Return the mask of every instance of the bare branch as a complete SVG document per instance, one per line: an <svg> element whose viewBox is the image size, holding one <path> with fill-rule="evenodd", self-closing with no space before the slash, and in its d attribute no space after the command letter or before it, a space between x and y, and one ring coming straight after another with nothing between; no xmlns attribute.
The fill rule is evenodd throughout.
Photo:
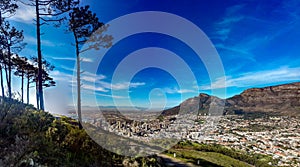
<svg viewBox="0 0 300 167"><path fill-rule="evenodd" d="M102 43L98 43L94 45L92 45L87 48L80 51L80 53L83 53L89 50L94 49L98 50L100 46L101 47L105 48L107 46L104 44L100 44L105 42L100 42Z"/></svg>
<svg viewBox="0 0 300 167"><path fill-rule="evenodd" d="M41 26L46 25L50 25L48 23L44 22L39 25Z"/></svg>
<svg viewBox="0 0 300 167"><path fill-rule="evenodd" d="M61 15L65 13L65 11L57 13L52 14L50 13L40 13L41 16L57 16Z"/></svg>
<svg viewBox="0 0 300 167"><path fill-rule="evenodd" d="M59 22L64 20L64 18L56 19L46 19L41 17L40 19L46 22Z"/></svg>

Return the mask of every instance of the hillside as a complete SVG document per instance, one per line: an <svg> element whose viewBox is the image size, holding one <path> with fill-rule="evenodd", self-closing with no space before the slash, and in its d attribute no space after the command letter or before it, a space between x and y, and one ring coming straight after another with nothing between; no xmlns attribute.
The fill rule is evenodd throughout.
<svg viewBox="0 0 300 167"><path fill-rule="evenodd" d="M270 86L261 88L252 88L246 90L240 94L227 99L221 99L217 97L201 93L199 96L192 98L188 99L178 106L167 110L163 111L162 115L169 115L178 114L180 107L186 108L186 104L195 105L199 105L199 114L208 114L209 112L210 104L220 106L225 105L223 114L232 114L255 113L262 113L277 114L300 115L300 82L296 82L294 83L286 84L274 86ZM197 104L194 102L197 101Z"/></svg>
<svg viewBox="0 0 300 167"><path fill-rule="evenodd" d="M135 158L125 157L111 152L104 149L92 140L86 133L84 129L79 129L77 121L64 116L56 117L44 111L37 111L33 106L24 104L17 101L4 102L0 101L0 166L14 167L23 166L154 166L168 166L169 161L165 158L155 155L147 157L141 157ZM172 148L164 153L170 155L177 154L181 163L192 163L196 164L200 162L203 166L225 166L239 164L242 166L248 166L244 163L253 164L266 164L269 160L269 156L255 155L247 155L238 151L215 145L206 145L202 144L197 146L191 145L183 147L182 142ZM212 97L202 94L200 100L207 99L203 102L202 107L207 107L207 102L217 97ZM105 142L115 142L113 139ZM265 160L267 157L268 161Z"/></svg>
<svg viewBox="0 0 300 167"><path fill-rule="evenodd" d="M12 167L23 166L130 166L130 164L135 164L147 166L157 166L156 158L151 157L139 158L130 158L115 154L104 149L97 144L87 135L84 129L79 129L77 121L64 116L60 117L56 117L44 111L38 111L32 106L27 105L13 100L9 102L0 101L0 166Z"/></svg>

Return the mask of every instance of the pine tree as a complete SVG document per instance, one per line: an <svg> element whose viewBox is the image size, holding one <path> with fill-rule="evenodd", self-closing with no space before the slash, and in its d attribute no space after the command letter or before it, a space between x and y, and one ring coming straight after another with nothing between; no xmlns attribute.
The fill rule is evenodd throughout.
<svg viewBox="0 0 300 167"><path fill-rule="evenodd" d="M35 82L33 80L35 76L35 69L33 65L29 63L28 62L26 68L25 73L25 75L27 79L27 92L26 90L27 94L27 104L29 104L30 92L30 84Z"/></svg>
<svg viewBox="0 0 300 167"><path fill-rule="evenodd" d="M16 10L18 7L16 3L16 0L1 0L0 3L0 27L2 24L2 22L5 17L5 16L9 17L14 14Z"/></svg>
<svg viewBox="0 0 300 167"><path fill-rule="evenodd" d="M55 66L51 65L50 63L45 60L43 60L42 63L42 87L45 88L53 86L56 86L56 84L52 77L49 76L49 73L54 70ZM39 70L37 66L38 64L38 58L33 57L31 58L34 63L33 62L34 70L33 68L34 73L33 82L35 82L36 86L36 90L37 106L38 109L43 110L40 105L38 92L39 88Z"/></svg>
<svg viewBox="0 0 300 167"><path fill-rule="evenodd" d="M102 47L109 48L112 44L112 37L108 35L103 35L102 32L106 31L107 27L107 26L100 22L98 18L95 13L93 13L89 10L89 6L84 6L86 7L74 8L73 11L68 15L70 16L69 23L69 30L73 33L75 42L76 51L77 73L77 111L78 115L79 127L82 128L81 121L82 121L81 110L81 82L80 75L81 71L80 66L80 53L81 53L88 50L93 49L99 50L101 46ZM80 49L83 44L89 45L88 46L85 50L81 50ZM94 38L92 38L93 40L88 39L92 36L92 33ZM93 33L97 30L97 33L93 34Z"/></svg>
<svg viewBox="0 0 300 167"><path fill-rule="evenodd" d="M0 82L1 86L2 98L3 102L5 99L5 94L4 87L3 74L3 70L2 66L4 66L4 56L2 50L0 52Z"/></svg>
<svg viewBox="0 0 300 167"><path fill-rule="evenodd" d="M8 21L3 20L0 30L0 43L2 51L4 67L5 67L5 71L9 97L10 100L12 97L12 89L11 85L12 69L13 64L12 63L12 57L15 55L12 53L16 53L23 49L25 45L25 43L23 43L24 35L23 37L23 32L22 30L20 31L15 28L16 27L11 27Z"/></svg>
<svg viewBox="0 0 300 167"><path fill-rule="evenodd" d="M69 11L75 6L79 4L79 0L29 0L29 3L26 4L35 7L36 17L36 24L35 22L36 28L37 44L38 66L38 88L37 92L39 105L42 111L43 109L44 111L44 106L43 87L43 72L42 57L42 53L41 32L41 26L42 26L49 23L49 22L53 22L56 26L59 26L65 19L64 14Z"/></svg>
<svg viewBox="0 0 300 167"><path fill-rule="evenodd" d="M21 77L21 102L24 103L24 80L26 72L26 69L28 65L27 59L28 60L26 57L21 57L17 56L12 59L13 64L16 68L16 72L15 70L14 75Z"/></svg>
<svg viewBox="0 0 300 167"><path fill-rule="evenodd" d="M0 3L0 31L3 32L4 32L3 26L2 25L4 21L4 18L9 17L14 14L16 10L18 7L15 0L1 0ZM3 67L5 62L4 61L4 46L1 46L0 44L0 50L1 48L0 55L0 74L1 88L3 101L5 98L4 88L3 73Z"/></svg>

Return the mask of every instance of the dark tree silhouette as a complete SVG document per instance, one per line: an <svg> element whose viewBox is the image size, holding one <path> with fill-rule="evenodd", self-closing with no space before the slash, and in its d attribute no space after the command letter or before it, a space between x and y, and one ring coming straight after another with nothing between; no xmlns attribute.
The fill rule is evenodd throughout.
<svg viewBox="0 0 300 167"><path fill-rule="evenodd" d="M53 22L57 27L65 18L63 14L69 11L75 6L79 4L79 0L29 0L29 3L25 3L28 5L33 6L35 7L36 17L36 28L37 44L38 66L38 94L37 92L39 104L41 110L44 110L43 86L43 79L42 54L41 33L41 26L50 23L48 22Z"/></svg>
<svg viewBox="0 0 300 167"><path fill-rule="evenodd" d="M11 75L12 71L12 67L13 65L11 60L14 55L13 53L19 52L20 50L24 48L25 44L26 43L23 43L24 36L23 35L23 31L20 31L15 28L16 27L11 27L8 21L5 21L4 18L0 29L0 41L1 47L3 54L3 60L5 68L6 78L9 96L9 100L10 99L12 98Z"/></svg>
<svg viewBox="0 0 300 167"><path fill-rule="evenodd" d="M21 57L17 56L12 59L12 60L14 67L15 65L16 71L14 73L16 76L21 77L21 102L24 103L24 80L26 72L28 65L27 59L28 60L26 57Z"/></svg>
<svg viewBox="0 0 300 167"><path fill-rule="evenodd" d="M11 17L9 16L13 15L18 7L16 4L16 0L1 0L0 3L0 25L2 25L2 23L4 16Z"/></svg>
<svg viewBox="0 0 300 167"><path fill-rule="evenodd" d="M28 62L26 68L25 73L25 75L27 79L27 92L26 90L27 94L27 104L29 104L30 94L30 84L35 82L33 80L35 76L35 69L33 65L29 63Z"/></svg>
<svg viewBox="0 0 300 167"><path fill-rule="evenodd" d="M81 74L80 67L80 53L92 49L98 50L102 47L107 48L112 45L112 36L107 35L103 35L103 32L107 30L107 26L100 22L98 18L95 13L93 13L89 10L89 6L84 6L86 7L74 8L73 11L68 15L70 16L69 23L69 30L73 33L75 42L76 51L77 73L77 111L78 115L79 127L82 128L81 121L82 121L81 110L81 85L80 72ZM87 45L86 49L80 50L83 44Z"/></svg>
<svg viewBox="0 0 300 167"><path fill-rule="evenodd" d="M2 25L5 17L9 17L14 14L16 10L18 7L15 0L1 0L0 3L0 28L1 32L4 32L4 28ZM1 84L1 88L3 100L4 100L5 96L4 89L3 72L4 59L3 46L0 46L1 47L0 56L0 72L1 72L0 76Z"/></svg>
<svg viewBox="0 0 300 167"><path fill-rule="evenodd" d="M55 66L51 65L50 63L45 60L43 60L42 63L42 68L43 66L42 73L42 87L48 88L46 87L56 86L56 84L54 80L53 82L53 77L52 79L49 75L50 72L54 70ZM37 83L36 84L36 89L37 107L38 109L43 110L40 106L38 91L39 89L39 70L37 66L38 64L38 58L32 57L31 59L33 60L34 72L33 82Z"/></svg>
<svg viewBox="0 0 300 167"><path fill-rule="evenodd" d="M3 70L2 66L4 65L4 56L2 50L0 52L0 82L1 86L2 98L4 102L5 96L4 86L3 75Z"/></svg>

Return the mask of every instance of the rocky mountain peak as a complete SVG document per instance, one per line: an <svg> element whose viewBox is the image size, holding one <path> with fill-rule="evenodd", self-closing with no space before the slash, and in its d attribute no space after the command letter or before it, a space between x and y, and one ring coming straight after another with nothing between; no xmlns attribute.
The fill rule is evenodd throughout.
<svg viewBox="0 0 300 167"><path fill-rule="evenodd" d="M293 83L274 86L270 86L261 88L251 88L244 91L240 94L226 99L221 99L215 96L211 96L207 94L201 93L196 97L190 98L188 99L178 106L171 109L165 110L162 114L170 115L171 114L178 114L179 110L194 110L198 108L199 114L207 114L212 111L209 109L212 107L224 107L223 114L231 114L253 112L275 113L280 114L292 114L290 115L300 114L300 82Z"/></svg>

